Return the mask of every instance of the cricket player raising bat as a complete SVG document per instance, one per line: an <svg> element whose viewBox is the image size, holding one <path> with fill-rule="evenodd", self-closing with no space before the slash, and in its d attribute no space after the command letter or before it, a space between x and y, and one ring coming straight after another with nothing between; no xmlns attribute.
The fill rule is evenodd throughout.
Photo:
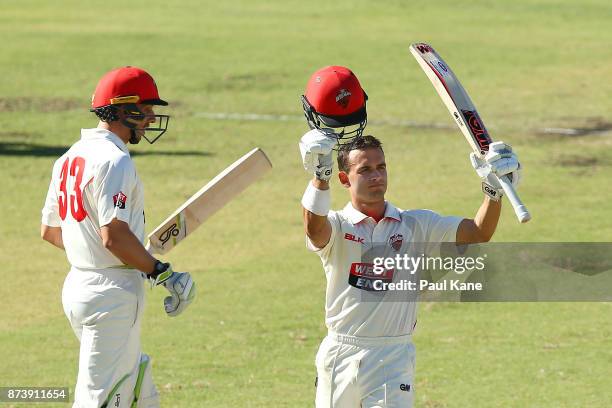
<svg viewBox="0 0 612 408"><path fill-rule="evenodd" d="M374 245L386 245L390 254L411 252L412 243L423 243L428 256L435 256L435 249L441 242L476 243L489 241L495 231L502 204L487 195L473 219L441 215L429 210L402 210L385 200L387 185L387 165L381 142L373 136L362 134L366 123L366 96L356 76L346 67L330 66L314 72L302 97L306 117L311 128L299 141L304 168L315 176L308 184L302 200L307 246L321 258L327 280L325 310L328 334L321 344L316 357L317 379L316 406L342 408L411 407L414 393L415 351L411 337L416 325L416 302L385 302L382 294L379 301L362 301L369 280L378 278L359 269L364 253ZM495 197L498 201L503 192L496 178L508 175L514 186L518 184L520 166L516 155L506 143L492 143L484 159L471 154L471 161L479 176L496 190ZM330 179L333 172L332 150L337 150L338 180L350 195L350 201L339 211L331 211ZM400 281L400 273L396 270L389 280Z"/></svg>
<svg viewBox="0 0 612 408"><path fill-rule="evenodd" d="M47 241L65 251L71 267L63 286L62 301L65 313L80 343L79 368L73 407L159 407L159 398L151 376L149 357L140 350L140 326L144 308L144 279L148 278L153 285L162 286L170 292L164 301L165 313L175 317L188 306L195 296L195 286L189 273L174 272L168 263L163 263L152 256L145 248L144 191L127 147L128 143L137 144L144 136L151 144L166 131L169 117L155 114L154 106L168 104L160 99L155 81L146 71L135 67L123 67L109 72L99 81L92 99L92 110L99 119L97 128L81 130L81 139L55 162L46 201L42 213L41 236ZM152 139L145 132L156 134Z"/></svg>

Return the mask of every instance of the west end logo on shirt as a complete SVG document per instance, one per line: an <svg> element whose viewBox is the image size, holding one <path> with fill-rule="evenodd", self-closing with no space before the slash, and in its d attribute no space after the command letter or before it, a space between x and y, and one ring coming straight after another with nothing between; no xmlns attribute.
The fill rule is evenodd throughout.
<svg viewBox="0 0 612 408"><path fill-rule="evenodd" d="M402 245L403 241L403 235L398 233L393 235L389 238L389 243L391 246L395 251L399 251Z"/></svg>
<svg viewBox="0 0 612 408"><path fill-rule="evenodd" d="M114 206L120 209L125 209L126 201L127 201L127 197L124 193L120 192L113 196L113 198Z"/></svg>
<svg viewBox="0 0 612 408"><path fill-rule="evenodd" d="M348 281L350 285L362 290L371 291L384 291L384 289L377 289L374 285L375 281L380 281L382 283L391 283L393 280L394 270L390 269L386 270L381 273L376 273L374 270L374 263L355 262L351 264Z"/></svg>

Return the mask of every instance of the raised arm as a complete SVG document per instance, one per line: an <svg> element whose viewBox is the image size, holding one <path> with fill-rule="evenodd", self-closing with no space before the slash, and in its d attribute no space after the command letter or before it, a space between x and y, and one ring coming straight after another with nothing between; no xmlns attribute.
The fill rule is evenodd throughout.
<svg viewBox="0 0 612 408"><path fill-rule="evenodd" d="M488 197L485 197L483 202L478 211L474 219L464 219L458 226L456 238L457 243L464 244L487 242L492 238L497 226L501 211L501 201L494 201Z"/></svg>
<svg viewBox="0 0 612 408"><path fill-rule="evenodd" d="M318 215L303 207L304 226L305 232L312 244L318 248L323 248L329 241L331 236L332 228L327 216ZM329 195L329 182L316 179L312 180L307 188L307 192L314 195L314 201L319 201L326 200L320 196ZM315 189L315 191L309 192L309 190Z"/></svg>
<svg viewBox="0 0 612 408"><path fill-rule="evenodd" d="M302 199L304 228L312 244L318 248L323 248L330 240L332 229L327 216L331 206L331 199L329 181L332 174L333 163L332 154L333 148L337 143L337 139L326 134L319 130L315 129L306 133L300 141L299 145L304 167L307 171L314 174L314 178L309 183Z"/></svg>

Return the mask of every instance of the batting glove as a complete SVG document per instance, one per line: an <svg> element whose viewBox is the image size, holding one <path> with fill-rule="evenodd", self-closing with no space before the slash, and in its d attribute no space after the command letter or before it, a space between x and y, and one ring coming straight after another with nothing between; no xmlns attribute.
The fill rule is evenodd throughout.
<svg viewBox="0 0 612 408"><path fill-rule="evenodd" d="M196 296L196 286L188 272L174 272L169 263L163 264L165 270L150 280L153 286L163 285L171 294L164 299L164 308L166 313L172 317L179 315L182 311L186 309ZM156 269L159 267L156 264Z"/></svg>
<svg viewBox="0 0 612 408"><path fill-rule="evenodd" d="M333 133L326 133L318 129L313 129L305 134L300 140L299 145L304 167L307 172L314 174L317 179L325 181L329 181L332 175L333 163L332 151L338 142Z"/></svg>
<svg viewBox="0 0 612 408"><path fill-rule="evenodd" d="M489 196L493 200L498 201L503 195L503 189L499 181L500 177L507 176L514 188L519 187L521 167L516 154L512 150L511 146L500 141L489 144L489 149L483 159L474 153L470 153L470 160L472 165L481 179L483 180L482 185L483 192Z"/></svg>

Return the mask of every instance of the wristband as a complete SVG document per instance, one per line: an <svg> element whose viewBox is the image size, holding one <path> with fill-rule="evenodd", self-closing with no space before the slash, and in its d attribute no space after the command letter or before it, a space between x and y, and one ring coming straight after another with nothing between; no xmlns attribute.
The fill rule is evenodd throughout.
<svg viewBox="0 0 612 408"><path fill-rule="evenodd" d="M314 214L321 216L327 216L328 213L331 207L331 194L329 189L325 190L321 190L317 188L310 182L309 182L301 201L303 207L307 210Z"/></svg>
<svg viewBox="0 0 612 408"><path fill-rule="evenodd" d="M148 278L156 285L163 282L169 278L172 274L172 270L169 263L162 263L161 261L157 260L155 264L154 269L152 273L148 275Z"/></svg>

